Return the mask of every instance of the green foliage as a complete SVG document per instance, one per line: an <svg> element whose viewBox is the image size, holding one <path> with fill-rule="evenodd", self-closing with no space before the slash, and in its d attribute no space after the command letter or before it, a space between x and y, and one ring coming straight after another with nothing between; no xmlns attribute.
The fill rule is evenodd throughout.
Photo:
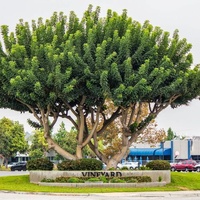
<svg viewBox="0 0 200 200"><path fill-rule="evenodd" d="M10 119L3 117L5 118L0 119L0 151L3 156L7 159L12 156L15 156L17 152L21 152L21 153L25 152L28 148L28 144L26 140L25 139L25 134L24 130L23 125L19 124L19 122L10 120Z"/></svg>
<svg viewBox="0 0 200 200"><path fill-rule="evenodd" d="M44 178L41 182L50 182L67 183L76 183L93 182L98 182L109 183L107 182L114 183L137 183L148 182L152 182L151 177L147 176L142 176L124 177L107 177L103 176L97 177L65 177L61 176L63 177L57 177L54 179L48 179Z"/></svg>
<svg viewBox="0 0 200 200"><path fill-rule="evenodd" d="M161 182L162 181L162 177L160 175L158 178L158 182Z"/></svg>
<svg viewBox="0 0 200 200"><path fill-rule="evenodd" d="M147 176L135 176L131 177L123 177L124 180L128 183L132 183L136 182L140 183L145 182L152 182L152 181L151 177Z"/></svg>
<svg viewBox="0 0 200 200"><path fill-rule="evenodd" d="M75 177L71 177L66 181L69 183L82 183L84 181L80 179L81 178Z"/></svg>
<svg viewBox="0 0 200 200"><path fill-rule="evenodd" d="M76 151L77 141L77 131L73 126L70 131L67 131L65 127L65 124L62 122L60 125L60 127L57 132L53 137L56 143L62 148L71 154L74 155ZM90 150L89 150L88 146L87 146L83 148L83 156L89 155L90 154ZM64 158L60 155L56 155L56 160L64 160Z"/></svg>
<svg viewBox="0 0 200 200"><path fill-rule="evenodd" d="M171 128L170 127L167 131L167 136L166 140L172 140L178 136L175 135L177 134L173 132Z"/></svg>
<svg viewBox="0 0 200 200"><path fill-rule="evenodd" d="M139 170L151 170L149 167L145 166L140 166Z"/></svg>
<svg viewBox="0 0 200 200"><path fill-rule="evenodd" d="M56 177L54 181L56 182L63 183L83 183L84 182L81 178L77 177Z"/></svg>
<svg viewBox="0 0 200 200"><path fill-rule="evenodd" d="M27 164L27 169L30 170L53 170L53 163L46 158L39 158L37 159L33 159L28 161Z"/></svg>
<svg viewBox="0 0 200 200"><path fill-rule="evenodd" d="M102 108L106 98L111 99L117 107L115 115L110 114L110 119L106 119L103 123L102 130L117 117L121 117L123 108L130 108L138 102L149 104L149 112L147 117L136 124L133 123L124 135L130 138L129 142L133 141L130 136L130 131L140 133L158 113L169 105L174 108L188 103L200 95L200 71L197 66L191 67L193 61L190 51L192 46L185 38L181 39L176 29L172 35L158 27L154 27L146 20L142 25L128 16L126 9L120 14L108 9L106 17L100 17L100 7L94 8L90 5L80 20L72 10L67 18L63 13L54 12L50 19L44 20L40 18L30 24L21 19L15 28L15 32L9 33L9 28L5 25L1 27L1 32L5 49L0 51L0 107L23 112L27 111L32 112L40 124L36 126L45 128L46 138L52 139L50 133L58 117L69 119L77 129L77 137L66 137L73 139L69 142L73 145L76 139L79 147L84 148L91 139L90 130L86 124L87 116L97 116L96 110L100 110L101 114L105 116ZM61 140L57 138L59 142L68 153L63 154L70 159L75 159L75 148L62 144ZM81 119L81 113L85 114ZM48 120L52 116L52 121Z"/></svg>
<svg viewBox="0 0 200 200"><path fill-rule="evenodd" d="M128 170L128 167L124 166L120 169L123 170Z"/></svg>
<svg viewBox="0 0 200 200"><path fill-rule="evenodd" d="M111 171L116 170L114 169L116 168L112 167L107 170Z"/></svg>
<svg viewBox="0 0 200 200"><path fill-rule="evenodd" d="M101 181L104 183L108 183L108 179L104 176L100 176L99 179Z"/></svg>
<svg viewBox="0 0 200 200"><path fill-rule="evenodd" d="M111 183L125 183L126 181L120 178L116 177L115 177L111 179L110 182Z"/></svg>
<svg viewBox="0 0 200 200"><path fill-rule="evenodd" d="M60 125L60 127L57 132L54 136L54 139L56 143L68 152L72 154L75 154L76 150L77 141L76 140L77 131L75 129L71 129L70 132L67 131L63 122ZM59 159L63 160L63 158L61 157L56 158Z"/></svg>
<svg viewBox="0 0 200 200"><path fill-rule="evenodd" d="M98 177L93 177L86 180L89 182L99 182L100 180L100 178Z"/></svg>
<svg viewBox="0 0 200 200"><path fill-rule="evenodd" d="M60 163L58 163L57 168L62 171L67 170L74 170L72 171L77 170L102 170L103 164L101 161L95 159L91 159L90 158L86 159L72 160L67 160Z"/></svg>
<svg viewBox="0 0 200 200"><path fill-rule="evenodd" d="M36 129L34 132L34 133L31 145L29 149L29 156L33 159L45 157L46 151L47 153L48 146L47 142L45 140L44 135L44 131L41 129Z"/></svg>
<svg viewBox="0 0 200 200"><path fill-rule="evenodd" d="M53 179L45 178L40 181L42 182L48 182L46 183L51 182L55 182L55 180Z"/></svg>
<svg viewBox="0 0 200 200"><path fill-rule="evenodd" d="M162 160L154 160L149 162L148 162L146 166L147 167L153 170L170 170L170 163L168 161Z"/></svg>

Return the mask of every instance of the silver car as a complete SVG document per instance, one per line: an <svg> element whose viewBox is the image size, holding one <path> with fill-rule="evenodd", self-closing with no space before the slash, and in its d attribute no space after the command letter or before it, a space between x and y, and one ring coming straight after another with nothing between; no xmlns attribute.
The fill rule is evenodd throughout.
<svg viewBox="0 0 200 200"><path fill-rule="evenodd" d="M139 163L137 162L127 162L127 161L123 163L119 163L117 166L118 169L123 169L121 168L126 167L131 170L136 169L138 169L139 165Z"/></svg>

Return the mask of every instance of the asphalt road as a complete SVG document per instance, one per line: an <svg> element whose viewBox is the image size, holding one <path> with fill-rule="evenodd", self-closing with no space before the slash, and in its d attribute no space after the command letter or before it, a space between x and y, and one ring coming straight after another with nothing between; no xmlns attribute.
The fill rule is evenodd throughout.
<svg viewBox="0 0 200 200"><path fill-rule="evenodd" d="M29 171L0 171L0 176L12 176L25 175L29 174Z"/></svg>
<svg viewBox="0 0 200 200"><path fill-rule="evenodd" d="M82 199L87 200L105 200L109 199L122 200L152 200L199 200L200 198L200 191L196 191L176 192L153 192L133 193L118 193L88 194L47 194L19 193L21 192L12 193L1 191L0 192L0 199L7 200L28 200L58 200L78 200Z"/></svg>

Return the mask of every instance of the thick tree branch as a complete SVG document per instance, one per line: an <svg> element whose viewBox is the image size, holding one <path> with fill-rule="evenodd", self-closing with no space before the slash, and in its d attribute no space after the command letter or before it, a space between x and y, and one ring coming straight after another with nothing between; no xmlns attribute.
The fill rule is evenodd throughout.
<svg viewBox="0 0 200 200"><path fill-rule="evenodd" d="M98 107L96 115L96 119L94 125L93 123L92 129L90 133L83 143L82 146L82 147L86 146L91 139L94 135L97 135L96 131L97 127L99 123L100 108L101 107ZM94 138L94 143L96 139L97 142L97 136Z"/></svg>
<svg viewBox="0 0 200 200"><path fill-rule="evenodd" d="M116 111L112 114L110 118L104 121L102 128L97 132L97 135L99 135L104 132L109 125L118 117L121 115L121 109L119 106Z"/></svg>
<svg viewBox="0 0 200 200"><path fill-rule="evenodd" d="M33 107L32 107L28 104L24 102L19 99L16 100L18 101L29 108L29 109L33 114L36 119L41 123L39 124L42 124L42 120L41 119L35 111Z"/></svg>

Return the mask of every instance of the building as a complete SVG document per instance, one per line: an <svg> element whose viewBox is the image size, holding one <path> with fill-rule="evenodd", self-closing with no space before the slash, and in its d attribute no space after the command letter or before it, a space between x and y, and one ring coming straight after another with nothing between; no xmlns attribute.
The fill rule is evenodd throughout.
<svg viewBox="0 0 200 200"><path fill-rule="evenodd" d="M146 143L142 144L141 143L139 144L135 143L131 146L130 151L128 155L127 160L135 161L139 161L140 164L144 165L151 160L161 159L163 160L167 160L170 162L175 162L179 160L192 159L199 161L200 159L200 137L194 137L191 139L176 139L169 141L162 142L157 144L156 143L154 147L151 147L151 145Z"/></svg>

